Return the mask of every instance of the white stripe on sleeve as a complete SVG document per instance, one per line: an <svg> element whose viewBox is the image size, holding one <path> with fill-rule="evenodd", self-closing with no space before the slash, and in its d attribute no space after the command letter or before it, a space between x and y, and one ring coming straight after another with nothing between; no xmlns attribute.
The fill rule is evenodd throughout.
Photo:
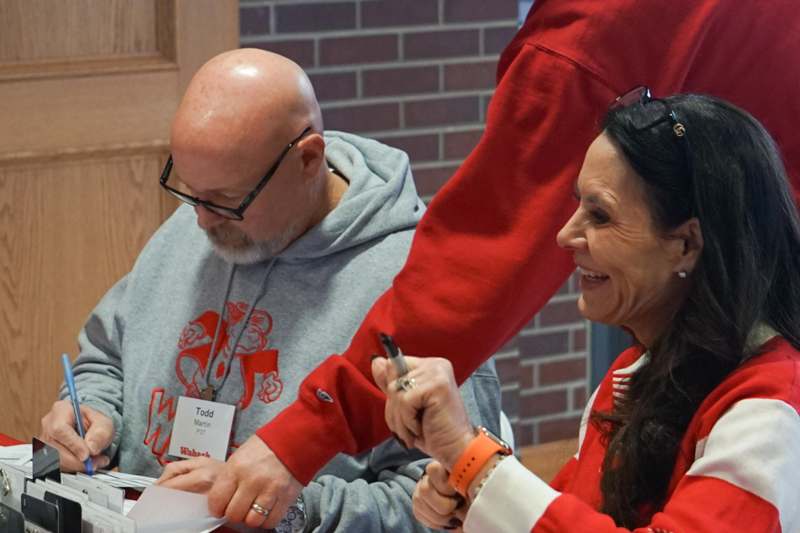
<svg viewBox="0 0 800 533"><path fill-rule="evenodd" d="M543 514L551 502L557 498L560 494L531 472L514 457L510 456L501 461L492 473L470 507L464 523L464 533L477 532L517 533L530 531Z"/></svg>
<svg viewBox="0 0 800 533"><path fill-rule="evenodd" d="M577 460L579 457L580 450L583 444L588 427L591 414L596 397L598 393L599 387L594 390L594 391L587 402L582 415L579 428L579 434L577 450L574 456Z"/></svg>
<svg viewBox="0 0 800 533"><path fill-rule="evenodd" d="M783 401L772 399L749 399L739 401L717 420L707 438L699 442L696 447L697 456L687 475L711 477L726 481L769 502L778 510L783 531L800 531L800 505L798 501L800 493L800 416L794 408Z"/></svg>

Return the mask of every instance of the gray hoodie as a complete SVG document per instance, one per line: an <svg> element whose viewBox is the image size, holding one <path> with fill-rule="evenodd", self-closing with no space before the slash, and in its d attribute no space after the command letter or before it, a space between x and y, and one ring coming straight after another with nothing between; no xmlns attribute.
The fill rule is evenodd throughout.
<svg viewBox="0 0 800 533"><path fill-rule="evenodd" d="M181 205L151 238L128 275L111 288L89 317L79 336L80 354L73 368L81 401L113 418L116 434L108 453L116 454L121 471L158 476L165 462L178 396L198 397L209 381L217 389L216 401L238 406L230 443L232 451L295 399L299 383L329 354L343 351L374 300L387 288L405 260L415 227L425 208L417 196L406 153L349 133L326 132L326 158L349 182L349 187L334 210L276 257L253 265L231 265L214 253L190 206ZM407 531L421 528L412 517L410 495L424 465L418 452L408 452L390 441L359 457L337 456L303 492L308 531ZM474 421L498 432L499 386L492 368L484 366L461 390Z"/></svg>

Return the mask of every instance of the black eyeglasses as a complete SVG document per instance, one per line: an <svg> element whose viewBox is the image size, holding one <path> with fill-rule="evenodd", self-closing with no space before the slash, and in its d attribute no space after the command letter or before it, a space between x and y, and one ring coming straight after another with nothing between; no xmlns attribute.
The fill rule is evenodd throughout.
<svg viewBox="0 0 800 533"><path fill-rule="evenodd" d="M247 194L238 207L234 208L216 204L182 192L168 185L167 182L173 166L171 153L160 176L160 185L168 192L183 202L192 206L200 206L218 215L228 219L242 221L244 212L276 172L283 159L292 147L311 131L312 127L308 126L294 139L285 147L275 162L257 184L253 190Z"/></svg>
<svg viewBox="0 0 800 533"><path fill-rule="evenodd" d="M637 105L641 107L640 112L631 114L632 125L639 131L649 129L667 121L671 122L672 130L676 137L683 138L686 134L686 128L679 120L676 114L667 101L653 98L649 89L645 86L639 86L618 97L609 107L610 111Z"/></svg>

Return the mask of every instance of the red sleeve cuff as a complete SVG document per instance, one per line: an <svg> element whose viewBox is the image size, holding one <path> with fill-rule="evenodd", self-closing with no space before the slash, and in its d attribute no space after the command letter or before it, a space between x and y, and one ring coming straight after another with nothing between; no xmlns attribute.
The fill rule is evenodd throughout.
<svg viewBox="0 0 800 533"><path fill-rule="evenodd" d="M256 433L270 448L299 482L306 486L316 476L317 472L323 467L341 450L341 434L330 428L325 428L326 418L322 413L316 412L300 401L295 401L270 422L259 429Z"/></svg>
<svg viewBox="0 0 800 533"><path fill-rule="evenodd" d="M270 448L298 481L307 485L323 467L338 453L356 454L378 444L390 435L383 416L385 397L369 378L344 357L334 355L328 358L308 376L300 386L297 399L272 420L255 432Z"/></svg>

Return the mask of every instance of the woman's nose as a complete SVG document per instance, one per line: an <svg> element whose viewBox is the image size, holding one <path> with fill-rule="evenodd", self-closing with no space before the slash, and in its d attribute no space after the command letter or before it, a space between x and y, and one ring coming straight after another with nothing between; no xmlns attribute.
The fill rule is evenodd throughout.
<svg viewBox="0 0 800 533"><path fill-rule="evenodd" d="M562 248L569 250L575 250L583 248L586 244L586 240L577 218L578 213L577 210L559 231L557 235L557 244Z"/></svg>

